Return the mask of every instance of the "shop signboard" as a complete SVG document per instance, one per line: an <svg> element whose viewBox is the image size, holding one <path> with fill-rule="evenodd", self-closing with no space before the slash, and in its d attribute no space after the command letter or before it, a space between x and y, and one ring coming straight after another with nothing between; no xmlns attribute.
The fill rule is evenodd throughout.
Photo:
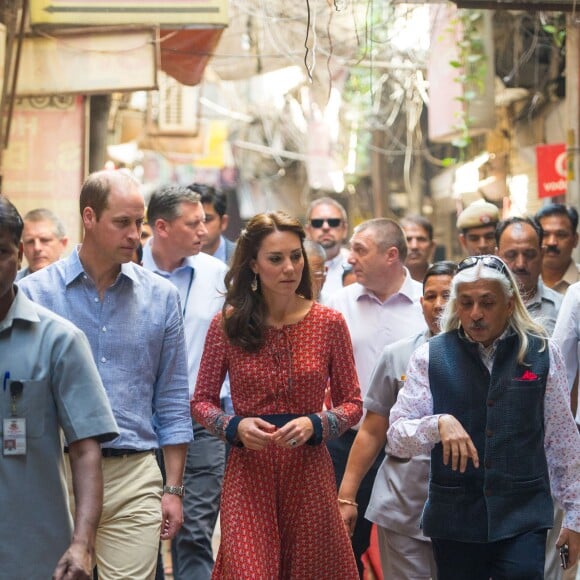
<svg viewBox="0 0 580 580"><path fill-rule="evenodd" d="M552 197L566 194L567 188L567 161L566 148L565 144L549 144L536 146L536 159L538 186L538 198Z"/></svg>
<svg viewBox="0 0 580 580"><path fill-rule="evenodd" d="M143 2L143 0L30 0L30 14L32 26L86 26L131 25L143 24L176 27L182 26L189 28L202 25L228 26L228 0L158 0Z"/></svg>
<svg viewBox="0 0 580 580"><path fill-rule="evenodd" d="M4 156L2 189L23 215L29 210L41 207L52 209L63 222L72 246L80 240L81 227L78 206L78 196L85 173L85 148L86 100L80 96L60 96L19 99L13 113L9 145Z"/></svg>
<svg viewBox="0 0 580 580"><path fill-rule="evenodd" d="M46 96L58 94L87 94L156 89L157 85L158 46L156 29L152 27L93 31L74 31L24 38L16 91L18 96Z"/></svg>

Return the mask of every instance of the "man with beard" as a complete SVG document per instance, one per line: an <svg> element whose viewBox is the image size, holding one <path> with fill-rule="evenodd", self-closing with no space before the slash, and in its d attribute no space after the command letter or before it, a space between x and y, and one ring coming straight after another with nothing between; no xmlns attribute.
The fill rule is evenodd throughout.
<svg viewBox="0 0 580 580"><path fill-rule="evenodd" d="M495 205L481 200L472 203L459 214L456 224L459 234L459 240L461 244L468 256L488 254L493 254L495 246L495 228L499 220L499 210Z"/></svg>
<svg viewBox="0 0 580 580"><path fill-rule="evenodd" d="M543 244L544 252L542 264L542 279L547 286L560 293L564 294L570 285L580 280L580 265L575 263L572 258L572 254L578 243L578 213L576 209L562 204L548 204L538 211L535 218L543 231Z"/></svg>
<svg viewBox="0 0 580 580"><path fill-rule="evenodd" d="M433 225L425 218L418 215L410 215L401 220L401 226L405 232L408 249L408 252L405 264L414 280L422 282L431 262L435 248L435 243L433 239Z"/></svg>
<svg viewBox="0 0 580 580"><path fill-rule="evenodd" d="M540 277L542 261L542 232L536 222L529 218L512 217L499 223L496 232L497 253L507 265L516 278L523 301L531 317L545 328L550 336L553 332L562 299L560 295L544 285Z"/></svg>
<svg viewBox="0 0 580 580"><path fill-rule="evenodd" d="M305 230L307 238L322 245L326 252L327 258L326 263L327 271L326 278L320 301L323 302L334 293L342 288L343 265L347 263L348 251L342 247L348 232L348 224L346 210L340 203L329 197L323 197L312 202L309 207L306 216Z"/></svg>

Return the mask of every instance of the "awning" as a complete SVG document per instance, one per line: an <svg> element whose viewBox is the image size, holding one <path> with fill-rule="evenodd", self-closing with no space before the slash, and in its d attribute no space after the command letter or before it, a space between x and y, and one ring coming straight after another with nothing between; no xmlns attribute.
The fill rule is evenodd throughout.
<svg viewBox="0 0 580 580"><path fill-rule="evenodd" d="M210 59L222 35L223 28L213 28L209 29L181 30L164 29L160 30L160 39L161 69L184 85L192 86L197 84L201 81L204 70Z"/></svg>

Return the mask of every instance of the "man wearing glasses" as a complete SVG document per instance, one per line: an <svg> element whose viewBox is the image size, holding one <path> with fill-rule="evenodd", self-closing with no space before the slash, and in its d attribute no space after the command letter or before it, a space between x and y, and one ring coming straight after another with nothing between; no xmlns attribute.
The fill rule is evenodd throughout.
<svg viewBox="0 0 580 580"><path fill-rule="evenodd" d="M546 533L553 524L552 492L567 513L556 545L561 548L564 567L576 563L580 550L580 438L569 410L566 369L560 352L541 327L531 319L521 299L514 277L499 257L485 255L468 257L460 263L441 322L443 332L413 353L406 375L407 379L390 414L388 453L405 458L426 452L431 452L429 492L422 519L423 533L432 539L439 580L484 580L504 578L543 579Z"/></svg>
<svg viewBox="0 0 580 580"><path fill-rule="evenodd" d="M325 249L327 257L326 263L327 269L326 278L322 295L321 301L325 303L325 298L330 296L342 287L343 264L347 264L348 252L343 246L348 232L348 226L346 210L341 204L329 197L324 197L311 202L306 215L305 231L308 239L319 243Z"/></svg>

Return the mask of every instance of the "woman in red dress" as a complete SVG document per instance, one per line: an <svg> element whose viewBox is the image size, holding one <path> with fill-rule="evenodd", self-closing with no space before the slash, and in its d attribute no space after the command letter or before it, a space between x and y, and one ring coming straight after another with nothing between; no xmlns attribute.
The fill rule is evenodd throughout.
<svg viewBox="0 0 580 580"><path fill-rule="evenodd" d="M226 277L227 293L223 312L214 318L207 336L194 396L191 405L193 416L212 433L231 442L233 446L227 464L221 500L221 543L213 574L214 579L247 580L357 580L358 574L348 535L339 513L334 472L324 441L338 436L359 421L363 410L349 333L341 314L312 301L310 274L303 247L304 233L299 221L280 211L252 217L238 241L231 268ZM232 400L236 415L228 415L220 409L220 387L229 372ZM324 392L330 381L333 410L323 411Z"/></svg>

